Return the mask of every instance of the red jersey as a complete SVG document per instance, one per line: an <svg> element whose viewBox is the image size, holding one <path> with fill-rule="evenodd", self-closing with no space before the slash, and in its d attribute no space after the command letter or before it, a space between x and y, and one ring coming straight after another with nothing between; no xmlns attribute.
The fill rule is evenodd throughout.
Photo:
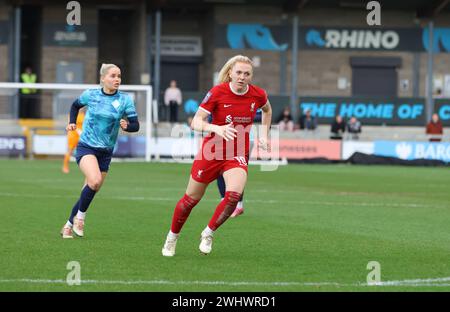
<svg viewBox="0 0 450 312"><path fill-rule="evenodd" d="M222 137L218 136L214 133L209 134L203 141L202 148L202 154L207 160L216 159L232 159L237 156L244 156L248 161L249 155L249 135L256 111L267 103L267 95L266 91L256 86L249 84L246 92L242 94L238 94L231 89L229 82L217 85L209 91L200 105L200 109L212 115L212 124L221 126L232 122L234 127L237 131L236 136L232 141L225 141Z"/></svg>

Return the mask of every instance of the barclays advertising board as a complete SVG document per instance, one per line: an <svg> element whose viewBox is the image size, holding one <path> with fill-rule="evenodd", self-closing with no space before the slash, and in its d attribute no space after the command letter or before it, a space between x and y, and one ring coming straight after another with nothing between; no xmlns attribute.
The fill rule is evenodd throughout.
<svg viewBox="0 0 450 312"><path fill-rule="evenodd" d="M426 142L410 142L388 141L374 141L374 154L380 156L385 156L394 157L405 160L423 159L432 160L438 160L446 162L450 162L450 143Z"/></svg>

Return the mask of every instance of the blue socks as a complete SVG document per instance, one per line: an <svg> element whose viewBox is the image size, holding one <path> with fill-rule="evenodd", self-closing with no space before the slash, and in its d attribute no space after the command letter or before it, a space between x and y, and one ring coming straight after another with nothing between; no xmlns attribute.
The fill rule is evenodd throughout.
<svg viewBox="0 0 450 312"><path fill-rule="evenodd" d="M73 225L73 219L76 215L79 209L79 204L80 200L78 200L74 206L73 206L71 214L69 218L69 222Z"/></svg>
<svg viewBox="0 0 450 312"><path fill-rule="evenodd" d="M90 204L96 193L96 191L92 190L87 184L82 190L79 202L79 210L82 212L86 212Z"/></svg>
<svg viewBox="0 0 450 312"><path fill-rule="evenodd" d="M220 175L219 177L218 175L217 182L218 187L221 197L224 198L225 196L225 194L226 188L224 179L222 175Z"/></svg>
<svg viewBox="0 0 450 312"><path fill-rule="evenodd" d="M82 212L86 212L88 208L96 193L96 191L92 190L87 184L83 189L82 191L79 199L72 209L71 215L70 216L69 220L73 225L73 219L76 215L79 209Z"/></svg>

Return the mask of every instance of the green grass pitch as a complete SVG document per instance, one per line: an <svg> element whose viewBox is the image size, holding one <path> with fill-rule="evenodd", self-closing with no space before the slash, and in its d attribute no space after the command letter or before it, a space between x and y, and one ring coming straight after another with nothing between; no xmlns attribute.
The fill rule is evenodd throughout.
<svg viewBox="0 0 450 312"><path fill-rule="evenodd" d="M83 177L75 164L71 162L71 174L65 175L60 172L61 162L44 160L0 160L1 255L0 260L0 291L269 291L283 292L294 291L450 291L450 173L448 168L400 167L335 165L289 165L272 172L261 172L258 166L251 166L245 197L245 213L238 218L228 220L216 233L212 253L205 257L198 250L200 232L206 226L219 200L216 184L211 184L204 198L192 212L180 236L175 258L162 258L161 249L170 224L174 205L184 193L190 169L187 164L113 162L105 183L88 211L84 239L62 240L59 233L80 193ZM81 268L81 285L69 286L66 282L69 261L78 261ZM381 286L368 286L366 282L371 269L366 268L370 260L380 263Z"/></svg>

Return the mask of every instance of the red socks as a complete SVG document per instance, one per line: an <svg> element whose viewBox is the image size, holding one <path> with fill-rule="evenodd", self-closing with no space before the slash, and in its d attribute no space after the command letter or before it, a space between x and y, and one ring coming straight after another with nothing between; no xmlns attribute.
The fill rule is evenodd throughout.
<svg viewBox="0 0 450 312"><path fill-rule="evenodd" d="M181 230L182 227L186 221L191 211L199 201L200 200L195 200L185 194L179 201L176 206L175 209L172 221L171 230L173 233L178 234Z"/></svg>
<svg viewBox="0 0 450 312"><path fill-rule="evenodd" d="M220 202L215 211L215 212L208 225L208 227L214 231L228 219L233 212L236 207L239 200L240 200L241 194L236 192L228 191L225 194L224 199Z"/></svg>
<svg viewBox="0 0 450 312"><path fill-rule="evenodd" d="M241 197L240 193L229 191L227 191L224 198L218 205L208 225L209 228L214 231L227 220L236 208L237 204ZM196 205L200 200L195 200L185 194L179 201L176 205L172 221L171 230L173 233L178 234L181 230L189 215L191 211Z"/></svg>

